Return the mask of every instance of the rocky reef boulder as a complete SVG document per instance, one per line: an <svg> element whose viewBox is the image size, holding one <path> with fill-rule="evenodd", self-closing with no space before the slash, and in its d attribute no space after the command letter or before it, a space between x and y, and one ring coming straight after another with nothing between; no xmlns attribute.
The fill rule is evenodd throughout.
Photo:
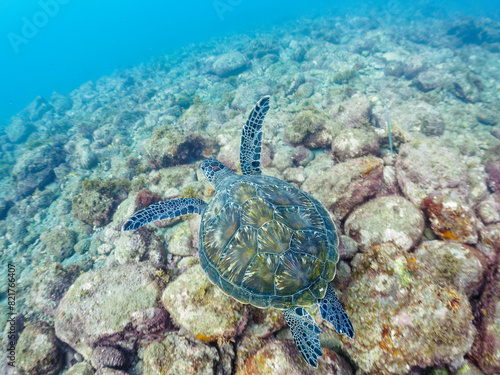
<svg viewBox="0 0 500 375"><path fill-rule="evenodd" d="M420 265L427 271L432 274L435 282L443 287L447 285L451 285L457 290L461 291L468 296L477 296L480 288L484 280L484 274L488 267L487 259L475 248L451 241L426 241L419 245L414 254L419 261Z"/></svg>
<svg viewBox="0 0 500 375"><path fill-rule="evenodd" d="M496 374L500 372L500 285L500 266L497 266L490 276L477 308L477 315L479 318L478 334L475 340L471 353L473 359L477 361L484 374Z"/></svg>
<svg viewBox="0 0 500 375"><path fill-rule="evenodd" d="M467 201L470 188L468 185L467 166L462 162L459 153L453 149L445 147L430 140L419 140L413 142L404 144L400 149L399 156L396 161L396 173L399 185L406 197L415 205L420 206L422 199L431 193L439 191L446 195L451 196L462 201Z"/></svg>
<svg viewBox="0 0 500 375"><path fill-rule="evenodd" d="M343 218L355 207L361 203L367 198L375 195L382 183L383 163L382 159L371 156L365 156L334 165L324 170L323 173L310 173L308 177L301 188L315 197L330 211L339 219Z"/></svg>
<svg viewBox="0 0 500 375"><path fill-rule="evenodd" d="M424 228L424 217L421 211L405 198L397 196L385 196L371 200L355 209L348 217L344 224L346 234L357 242L361 250L366 250L377 244L391 242L404 251L408 251L414 247L420 240L422 236Z"/></svg>
<svg viewBox="0 0 500 375"><path fill-rule="evenodd" d="M15 143L20 143L26 141L29 135L36 130L32 122L25 120L19 116L14 116L9 123L5 129L5 132L10 142Z"/></svg>
<svg viewBox="0 0 500 375"><path fill-rule="evenodd" d="M343 338L344 348L363 373L372 374L399 374L408 373L412 367L448 366L456 371L464 365L464 356L471 348L476 331L472 323L473 317L467 296L450 285L442 286L435 282L434 276L422 267L418 257L410 256L393 244L384 244L374 246L364 253L357 254L352 262L353 281L347 288L345 292L346 309L357 334L353 340Z"/></svg>
<svg viewBox="0 0 500 375"><path fill-rule="evenodd" d="M224 54L217 57L212 61L208 61L211 62L211 66L208 71L222 77L227 77L238 74L246 70L249 64L248 60L245 55L240 52L232 52Z"/></svg>
<svg viewBox="0 0 500 375"><path fill-rule="evenodd" d="M331 147L334 154L339 160L344 161L348 159L364 156L370 154L377 155L380 149L377 133L371 130L361 129L349 129L341 132L333 141Z"/></svg>
<svg viewBox="0 0 500 375"><path fill-rule="evenodd" d="M202 341L209 342L222 339L228 340L242 333L248 319L248 311L246 306L227 296L216 286L210 282L200 265L196 265L189 268L174 281L168 284L162 296L163 304L175 322L186 329L195 337Z"/></svg>
<svg viewBox="0 0 500 375"><path fill-rule="evenodd" d="M64 151L58 147L44 146L25 154L19 159L13 169L12 174L16 184L16 192L21 198L31 194L37 189L41 190L48 184L52 182L55 178L54 169L64 161Z"/></svg>
<svg viewBox="0 0 500 375"><path fill-rule="evenodd" d="M21 334L17 342L16 349L16 367L22 375L53 375L58 374L62 366L62 353L59 347L59 343L52 327L46 322L39 321L28 325Z"/></svg>
<svg viewBox="0 0 500 375"><path fill-rule="evenodd" d="M143 357L144 367L144 375L152 375L163 374L167 375L188 374L212 375L216 373L217 363L219 359L219 354L215 348L199 342L200 341L191 340L175 333L168 335L162 342L154 342L145 348Z"/></svg>
<svg viewBox="0 0 500 375"><path fill-rule="evenodd" d="M432 229L436 235L445 240L452 240L469 244L476 244L478 240L477 227L477 219L472 209L466 205L454 199L442 194L431 194L422 200L422 204L430 221Z"/></svg>
<svg viewBox="0 0 500 375"><path fill-rule="evenodd" d="M134 322L137 315L157 307L163 289L167 280L164 270L147 263L136 263L86 272L79 277L66 293L58 306L55 324L56 333L58 338L69 345L87 359L91 358L93 349L97 344L107 346L120 346L131 348L139 340L150 333L138 329ZM167 330L166 314L162 316L166 319L157 321L157 331Z"/></svg>
<svg viewBox="0 0 500 375"><path fill-rule="evenodd" d="M150 167L154 169L158 169L172 166L178 164L185 164L200 159L204 151L206 141L196 134L187 132L180 127L176 127L170 124L155 128L153 135L146 143L144 147L144 151Z"/></svg>
<svg viewBox="0 0 500 375"><path fill-rule="evenodd" d="M237 375L255 375L278 374L299 374L303 375L324 374L350 375L354 373L346 360L330 349L324 348L322 357L318 358L318 368L314 369L309 366L303 358L294 342L290 340L281 341L277 340L273 340L261 348L246 360L244 368L239 369Z"/></svg>

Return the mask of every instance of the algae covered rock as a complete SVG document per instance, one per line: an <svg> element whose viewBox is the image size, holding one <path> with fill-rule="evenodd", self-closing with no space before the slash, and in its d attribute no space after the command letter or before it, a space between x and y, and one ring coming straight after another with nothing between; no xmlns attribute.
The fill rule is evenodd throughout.
<svg viewBox="0 0 500 375"><path fill-rule="evenodd" d="M340 133L332 142L332 151L337 158L342 161L371 154L375 155L379 153L380 148L377 134L371 130L359 129L349 129Z"/></svg>
<svg viewBox="0 0 500 375"><path fill-rule="evenodd" d="M216 349L202 343L192 341L174 333L169 335L162 342L154 342L145 348L143 356L144 368L144 375L176 375L180 374L193 375L203 374L210 375L214 374L216 369L219 356Z"/></svg>
<svg viewBox="0 0 500 375"><path fill-rule="evenodd" d="M196 135L186 133L182 128L174 127L171 123L160 127L155 128L152 136L145 146L145 153L150 167L154 169L158 169L171 166L177 164L183 164L195 161L202 156L204 148L202 139Z"/></svg>
<svg viewBox="0 0 500 375"><path fill-rule="evenodd" d="M396 162L396 173L399 185L405 196L418 207L424 198L429 194L438 191L462 201L467 200L469 191L467 176L467 169L465 165L461 160L460 156L457 151L440 145L431 140L419 141L404 144L400 149L399 156Z"/></svg>
<svg viewBox="0 0 500 375"><path fill-rule="evenodd" d="M476 249L462 244L450 241L424 241L415 251L415 256L419 261L422 267L432 274L435 282L443 287L447 285L452 285L455 289L463 292L468 296L476 295L484 280L484 273L488 266L486 258Z"/></svg>
<svg viewBox="0 0 500 375"><path fill-rule="evenodd" d="M333 136L324 130L327 117L321 112L313 108L305 108L295 115L293 119L289 125L285 127L284 132L285 140L294 146L301 145L311 149L325 147L331 143Z"/></svg>
<svg viewBox="0 0 500 375"><path fill-rule="evenodd" d="M76 243L77 237L77 233L68 229L64 228L62 229L58 229L47 232L41 233L40 239L44 244L46 248L48 253L53 255L56 261L61 261L71 256L74 252L74 246Z"/></svg>
<svg viewBox="0 0 500 375"><path fill-rule="evenodd" d="M183 221L175 227L175 231L170 240L168 246L168 252L174 255L184 256L188 256L193 255L195 250L193 246L193 235L188 221Z"/></svg>
<svg viewBox="0 0 500 375"><path fill-rule="evenodd" d="M452 240L469 244L476 244L478 239L477 228L477 220L473 210L466 205L456 200L445 195L437 194L431 194L422 200L422 204L429 218L432 229L436 235L445 240Z"/></svg>
<svg viewBox="0 0 500 375"><path fill-rule="evenodd" d="M416 245L420 240L422 236L424 228L424 218L422 212L406 199L398 196L386 196L374 199L356 208L348 217L345 223L345 233L356 241L359 245L361 250L365 250L376 244L391 242L405 251L408 251Z"/></svg>
<svg viewBox="0 0 500 375"><path fill-rule="evenodd" d="M57 147L47 146L42 146L44 147L25 153L22 157L18 158L17 162L12 171L12 174L16 184L16 192L21 198L31 194L37 189L41 190L55 179L54 169L64 161L65 154L63 150Z"/></svg>
<svg viewBox="0 0 500 375"><path fill-rule="evenodd" d="M298 349L290 340L282 341L274 340L269 343L257 351L256 353L246 360L244 371L237 372L238 374L253 375L280 374L302 374L306 375L319 374L326 374L350 375L354 373L347 361L331 350L323 347L323 355L318 360L318 369L312 368L305 362Z"/></svg>
<svg viewBox="0 0 500 375"><path fill-rule="evenodd" d="M91 365L87 362L81 362L74 365L67 370L63 372L63 375L94 375L95 372Z"/></svg>
<svg viewBox="0 0 500 375"><path fill-rule="evenodd" d="M84 223L96 226L102 226L108 224L111 220L113 209L113 200L109 197L96 191L86 191L74 197L72 201L72 210L76 217Z"/></svg>
<svg viewBox="0 0 500 375"><path fill-rule="evenodd" d="M16 367L22 374L31 375L51 375L56 374L60 371L62 364L62 354L53 328L45 322L40 321L29 325L24 329L19 338L16 347Z"/></svg>
<svg viewBox="0 0 500 375"><path fill-rule="evenodd" d="M489 280L481 297L477 310L477 314L479 317L478 334L476 337L471 353L472 358L478 363L482 371L486 374L495 374L500 372L500 266L496 266Z"/></svg>
<svg viewBox="0 0 500 375"><path fill-rule="evenodd" d="M417 258L408 255L392 243L374 246L364 253L357 254L351 264L353 268L353 280L344 293L346 309L356 330L355 340L343 340L344 348L362 372L370 374L407 374L414 365L421 368L446 365L456 369L463 366L463 357L470 350L476 332L472 322L473 318L470 305L466 295L449 285L443 287L436 283L432 274L426 271Z"/></svg>
<svg viewBox="0 0 500 375"><path fill-rule="evenodd" d="M248 312L246 306L227 296L216 286L210 282L200 265L195 265L188 269L173 282L167 285L162 297L162 302L174 320L180 325L185 328L194 336L200 340L207 342L214 341L218 339L230 339L241 333L245 327L248 317Z"/></svg>
<svg viewBox="0 0 500 375"><path fill-rule="evenodd" d="M86 358L90 358L94 346L98 343L104 345L120 342L124 345L139 339L139 334L123 336L125 330L130 333L134 313L157 306L165 282L163 278L164 274L163 270L147 263L139 263L137 264L129 264L87 272L80 276L65 294L58 307L55 324L56 333L59 339L66 343Z"/></svg>
<svg viewBox="0 0 500 375"><path fill-rule="evenodd" d="M309 193L319 200L323 205L339 219L341 219L350 212L349 211L369 197L375 195L382 183L383 163L382 159L371 156L368 156L354 159L335 165L323 171L323 173L311 173L301 187L305 191Z"/></svg>
<svg viewBox="0 0 500 375"><path fill-rule="evenodd" d="M30 291L29 302L33 308L38 310L47 316L54 317L58 305L64 294L78 276L80 271L80 267L75 265L70 266L66 268L59 263L51 263L38 268L34 276L34 281Z"/></svg>
<svg viewBox="0 0 500 375"><path fill-rule="evenodd" d="M239 74L247 68L249 63L247 57L240 52L230 52L219 56L214 60L211 67L210 72L214 73L222 77L227 77L233 75Z"/></svg>

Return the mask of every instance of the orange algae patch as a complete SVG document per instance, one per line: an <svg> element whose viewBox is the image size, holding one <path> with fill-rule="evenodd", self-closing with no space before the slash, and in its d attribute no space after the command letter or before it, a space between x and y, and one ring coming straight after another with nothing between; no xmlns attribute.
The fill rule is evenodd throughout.
<svg viewBox="0 0 500 375"><path fill-rule="evenodd" d="M195 337L199 340L203 342L211 342L216 340L216 337L209 335L199 334Z"/></svg>

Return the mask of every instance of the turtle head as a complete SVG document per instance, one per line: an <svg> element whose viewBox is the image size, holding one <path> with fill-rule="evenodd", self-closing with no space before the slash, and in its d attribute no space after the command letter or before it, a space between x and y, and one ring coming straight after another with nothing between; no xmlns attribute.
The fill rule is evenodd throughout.
<svg viewBox="0 0 500 375"><path fill-rule="evenodd" d="M213 159L207 159L202 162L201 167L202 171L203 171L206 178L211 185L216 189L223 180L229 175L234 173L222 163L216 159L212 158Z"/></svg>

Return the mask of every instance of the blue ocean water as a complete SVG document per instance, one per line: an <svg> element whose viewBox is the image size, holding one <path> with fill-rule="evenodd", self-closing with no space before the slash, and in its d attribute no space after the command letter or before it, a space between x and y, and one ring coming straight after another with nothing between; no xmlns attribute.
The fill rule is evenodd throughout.
<svg viewBox="0 0 500 375"><path fill-rule="evenodd" d="M277 0L273 1L253 0L218 0L163 2L150 0L126 2L121 1L39 0L24 1L2 0L0 6L0 126L39 95L47 98L55 91L67 94L88 80L94 80L115 70L136 65L158 57L186 44L260 28L269 29L289 20L301 17L329 14L368 14L375 9L384 9L411 20L415 15L434 17L454 17L458 14L498 18L500 11L500 0L424 1L413 2L399 1L317 1Z"/></svg>

